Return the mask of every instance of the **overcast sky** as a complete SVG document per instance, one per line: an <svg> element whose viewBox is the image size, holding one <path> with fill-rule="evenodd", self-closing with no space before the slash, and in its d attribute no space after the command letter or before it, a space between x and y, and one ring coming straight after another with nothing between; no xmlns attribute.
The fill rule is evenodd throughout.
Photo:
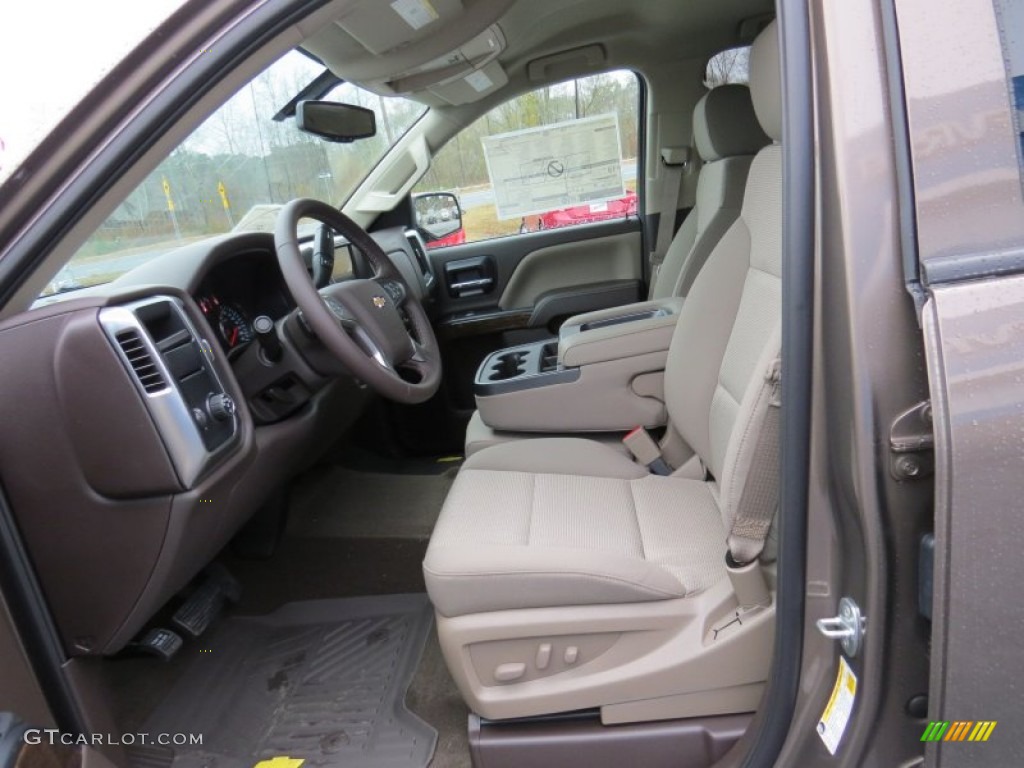
<svg viewBox="0 0 1024 768"><path fill-rule="evenodd" d="M17 165L93 85L184 0L96 0L89 2L27 0L23 2L8 2L0 13L0 181L6 179Z"/></svg>

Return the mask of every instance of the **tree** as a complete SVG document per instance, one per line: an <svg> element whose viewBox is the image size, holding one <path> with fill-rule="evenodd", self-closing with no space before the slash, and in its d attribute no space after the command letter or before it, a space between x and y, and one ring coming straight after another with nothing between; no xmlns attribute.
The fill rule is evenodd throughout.
<svg viewBox="0 0 1024 768"><path fill-rule="evenodd" d="M729 83L747 83L749 79L749 58L750 46L730 49L721 52L712 57L708 62L704 84L709 89Z"/></svg>

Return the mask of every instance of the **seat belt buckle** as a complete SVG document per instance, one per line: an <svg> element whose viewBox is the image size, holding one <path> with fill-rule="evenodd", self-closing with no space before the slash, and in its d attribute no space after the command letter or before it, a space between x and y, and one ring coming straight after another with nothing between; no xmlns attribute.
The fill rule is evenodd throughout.
<svg viewBox="0 0 1024 768"><path fill-rule="evenodd" d="M652 473L663 476L670 475L672 470L663 458L661 450L657 443L643 426L637 426L622 439L623 443L637 461L647 467Z"/></svg>

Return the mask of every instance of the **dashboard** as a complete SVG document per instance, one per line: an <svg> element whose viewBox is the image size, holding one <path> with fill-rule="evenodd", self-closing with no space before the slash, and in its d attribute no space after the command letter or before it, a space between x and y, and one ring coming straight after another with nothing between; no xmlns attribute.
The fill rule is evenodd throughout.
<svg viewBox="0 0 1024 768"><path fill-rule="evenodd" d="M292 477L310 465L357 421L371 394L316 338L304 321L285 284L270 233L234 233L187 245L156 257L107 284L49 297L0 324L0 357L22 362L0 381L0 475L41 578L68 655L108 655L118 651L227 544L248 519ZM411 294L428 306L437 284L419 237L400 226L371 235L395 264ZM338 242L332 281L369 276L359 252ZM254 322L269 317L279 349L268 355L269 332L256 336ZM41 478L39 467L64 467ZM302 249L312 264L311 246Z"/></svg>

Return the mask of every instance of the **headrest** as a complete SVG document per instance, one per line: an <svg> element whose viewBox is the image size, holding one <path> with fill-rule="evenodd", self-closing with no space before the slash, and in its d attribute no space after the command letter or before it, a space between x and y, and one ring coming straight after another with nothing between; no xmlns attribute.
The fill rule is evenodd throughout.
<svg viewBox="0 0 1024 768"><path fill-rule="evenodd" d="M755 112L764 131L775 141L782 141L782 92L778 32L777 24L774 20L759 34L753 43L749 63L749 79L751 95Z"/></svg>
<svg viewBox="0 0 1024 768"><path fill-rule="evenodd" d="M749 88L744 85L726 84L715 88L703 96L694 109L694 137L697 150L705 162L731 156L756 154L759 149L771 141L761 128L754 111Z"/></svg>

